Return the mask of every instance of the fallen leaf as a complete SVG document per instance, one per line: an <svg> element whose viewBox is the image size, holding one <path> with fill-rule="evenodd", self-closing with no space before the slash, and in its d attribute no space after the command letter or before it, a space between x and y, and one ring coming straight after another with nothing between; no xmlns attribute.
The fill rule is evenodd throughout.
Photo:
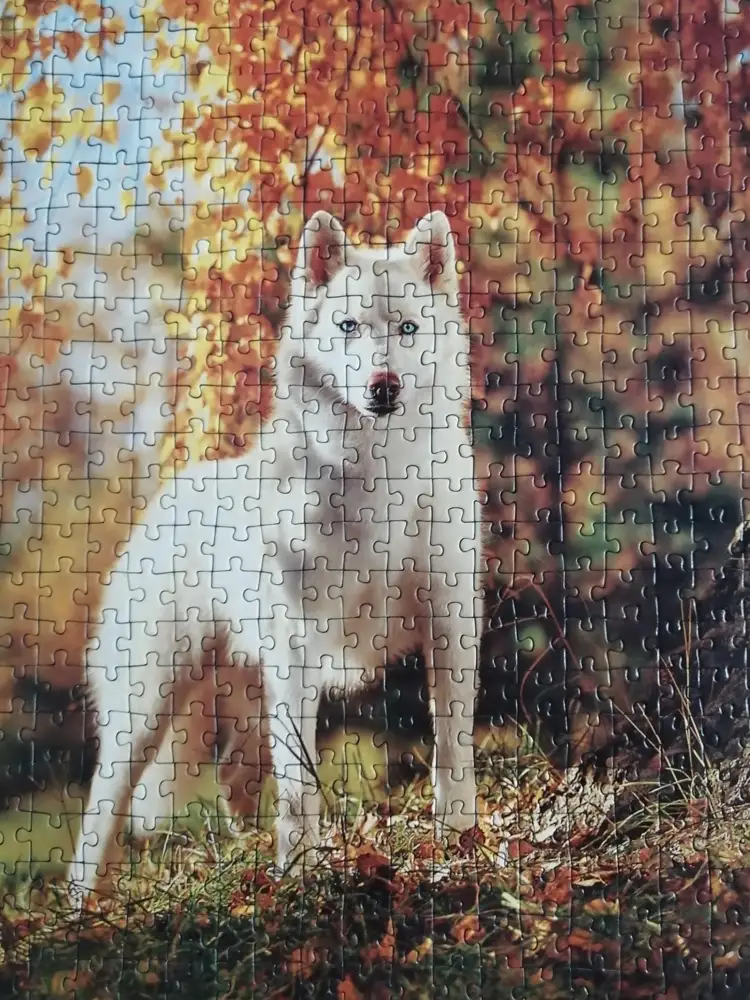
<svg viewBox="0 0 750 1000"><path fill-rule="evenodd" d="M390 859L378 853L371 851L366 851L357 856L357 867L359 872L363 877L368 878L377 875L384 869L390 869L391 866Z"/></svg>
<svg viewBox="0 0 750 1000"><path fill-rule="evenodd" d="M426 937L416 948L409 951L405 958L405 964L417 964L432 954L433 946L432 938Z"/></svg>
<svg viewBox="0 0 750 1000"><path fill-rule="evenodd" d="M458 842L458 850L460 855L466 855L470 853L478 846L482 846L486 839L484 834L478 826L473 826L472 828L465 830L460 834Z"/></svg>
<svg viewBox="0 0 750 1000"><path fill-rule="evenodd" d="M357 989L352 981L350 976L346 976L344 980L339 983L337 989L337 996L338 1000L362 1000L362 995Z"/></svg>
<svg viewBox="0 0 750 1000"><path fill-rule="evenodd" d="M393 962L395 957L396 947L396 942L392 920L389 919L385 933L381 939L366 948L362 949L361 956L363 960L372 963L379 960L383 960L387 962Z"/></svg>
<svg viewBox="0 0 750 1000"><path fill-rule="evenodd" d="M468 914L459 918L453 925L451 929L451 933L455 940L461 943L469 944L481 939L484 935L481 929L478 916L475 914Z"/></svg>
<svg viewBox="0 0 750 1000"><path fill-rule="evenodd" d="M317 966L318 960L317 952L309 945L304 945L293 950L288 963L289 972L295 977L305 980L309 979Z"/></svg>
<svg viewBox="0 0 750 1000"><path fill-rule="evenodd" d="M517 860L533 852L535 847L528 841L520 839L510 840L508 847L508 857L512 860Z"/></svg>

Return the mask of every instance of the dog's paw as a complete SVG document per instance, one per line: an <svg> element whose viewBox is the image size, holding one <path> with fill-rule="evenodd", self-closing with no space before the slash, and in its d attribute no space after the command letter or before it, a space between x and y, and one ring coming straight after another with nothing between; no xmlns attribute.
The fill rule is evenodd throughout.
<svg viewBox="0 0 750 1000"><path fill-rule="evenodd" d="M436 808L434 821L435 839L439 842L445 844L453 841L462 834L473 829L477 826L477 816L474 810L466 810L460 807L461 803L455 802L450 810Z"/></svg>

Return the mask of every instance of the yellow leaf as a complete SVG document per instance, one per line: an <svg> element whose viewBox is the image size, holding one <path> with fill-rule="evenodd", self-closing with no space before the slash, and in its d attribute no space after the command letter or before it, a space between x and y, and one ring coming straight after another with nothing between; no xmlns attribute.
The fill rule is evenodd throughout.
<svg viewBox="0 0 750 1000"><path fill-rule="evenodd" d="M111 81L106 81L103 86L103 100L106 106L113 104L120 95L121 91L121 84Z"/></svg>
<svg viewBox="0 0 750 1000"><path fill-rule="evenodd" d="M452 936L458 941L462 943L469 944L479 939L482 935L478 917L476 914L468 914L458 919L451 929Z"/></svg>
<svg viewBox="0 0 750 1000"><path fill-rule="evenodd" d="M78 172L76 182L78 193L84 198L92 189L94 180L92 171L87 165L80 165Z"/></svg>
<svg viewBox="0 0 750 1000"><path fill-rule="evenodd" d="M428 937L423 940L418 946L407 953L405 960L406 964L416 964L423 960L431 954L433 949L433 943L432 939Z"/></svg>
<svg viewBox="0 0 750 1000"><path fill-rule="evenodd" d="M72 984L75 978L75 969L70 970L61 971L54 974L50 982L50 988L51 996L69 996Z"/></svg>

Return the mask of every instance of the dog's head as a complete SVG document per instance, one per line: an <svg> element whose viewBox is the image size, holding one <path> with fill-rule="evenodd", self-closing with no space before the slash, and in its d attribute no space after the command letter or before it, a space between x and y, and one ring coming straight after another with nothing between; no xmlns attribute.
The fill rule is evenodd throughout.
<svg viewBox="0 0 750 1000"><path fill-rule="evenodd" d="M399 412L418 420L420 403L434 386L452 387L465 382L465 371L457 370L467 349L459 306L455 246L446 215L435 211L420 221L401 246L380 250L359 249L348 243L342 225L327 212L317 212L305 226L292 285L293 312L287 335L295 339L294 355L304 360L305 376L362 414L377 417Z"/></svg>

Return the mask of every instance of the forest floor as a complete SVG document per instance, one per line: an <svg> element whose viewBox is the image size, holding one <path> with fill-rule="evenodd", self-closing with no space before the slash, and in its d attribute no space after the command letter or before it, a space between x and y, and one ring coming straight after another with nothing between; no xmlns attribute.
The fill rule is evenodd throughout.
<svg viewBox="0 0 750 1000"><path fill-rule="evenodd" d="M137 871L121 878L115 895L75 914L61 880L7 878L0 922L0 996L25 998L206 1000L283 997L378 998L483 997L537 1000L640 998L743 998L750 994L750 809L725 809L713 774L685 778L683 795L664 803L657 787L629 788L628 808L618 817L617 798L623 789L573 770L562 774L531 748L509 760L494 753L480 754L481 825L444 847L432 839L426 788L412 785L394 808L337 801L319 852L306 863L304 880L269 876L273 835L260 831L235 839L218 837L209 825L200 836L162 834L147 845Z"/></svg>

